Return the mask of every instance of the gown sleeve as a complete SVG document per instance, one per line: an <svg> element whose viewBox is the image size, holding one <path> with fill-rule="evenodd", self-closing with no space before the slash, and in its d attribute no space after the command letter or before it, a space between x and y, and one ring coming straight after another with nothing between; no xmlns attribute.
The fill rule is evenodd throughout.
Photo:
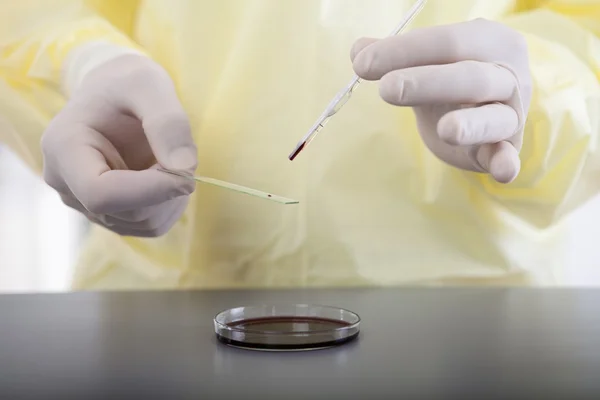
<svg viewBox="0 0 600 400"><path fill-rule="evenodd" d="M101 42L125 48L137 48L136 44L129 36L127 30L130 26L137 2L132 0L19 0L0 2L0 13L2 20L0 27L0 144L7 146L23 159L32 169L39 173L42 168L42 157L40 149L40 139L47 125L66 103L65 94L61 87L61 77L63 65L70 51L89 42Z"/></svg>

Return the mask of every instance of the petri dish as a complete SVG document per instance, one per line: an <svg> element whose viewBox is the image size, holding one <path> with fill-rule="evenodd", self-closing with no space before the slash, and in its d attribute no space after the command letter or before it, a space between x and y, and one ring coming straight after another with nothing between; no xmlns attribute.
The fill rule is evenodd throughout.
<svg viewBox="0 0 600 400"><path fill-rule="evenodd" d="M239 307L220 312L214 319L214 327L217 338L221 343L235 347L254 350L269 351L302 351L323 349L343 345L357 338L360 331L360 316L350 311L335 307L315 305L297 304L299 305L268 305Z"/></svg>

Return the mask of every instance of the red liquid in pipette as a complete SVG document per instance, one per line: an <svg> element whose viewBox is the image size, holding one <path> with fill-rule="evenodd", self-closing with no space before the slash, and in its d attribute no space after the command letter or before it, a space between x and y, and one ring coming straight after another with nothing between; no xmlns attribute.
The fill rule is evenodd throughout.
<svg viewBox="0 0 600 400"><path fill-rule="evenodd" d="M305 147L305 143L303 143L289 156L289 160L292 161L295 159L304 148Z"/></svg>

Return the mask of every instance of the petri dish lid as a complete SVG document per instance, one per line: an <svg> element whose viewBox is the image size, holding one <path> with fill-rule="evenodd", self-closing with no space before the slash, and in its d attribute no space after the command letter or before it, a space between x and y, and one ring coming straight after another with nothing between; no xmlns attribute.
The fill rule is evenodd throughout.
<svg viewBox="0 0 600 400"><path fill-rule="evenodd" d="M268 305L239 307L220 312L214 319L214 327L217 338L220 342L230 346L247 349L267 351L301 351L322 349L342 345L355 339L359 336L361 318L356 314L344 309L327 306L300 304L296 305Z"/></svg>

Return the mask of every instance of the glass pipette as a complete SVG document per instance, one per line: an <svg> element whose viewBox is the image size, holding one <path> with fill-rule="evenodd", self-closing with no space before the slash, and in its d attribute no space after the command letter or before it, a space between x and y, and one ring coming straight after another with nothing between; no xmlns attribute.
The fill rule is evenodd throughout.
<svg viewBox="0 0 600 400"><path fill-rule="evenodd" d="M361 84L361 78L355 75L347 86L342 89L329 104L313 126L297 145L293 152L288 156L289 160L293 161L304 148L310 144L310 143L325 126L330 119L334 115L347 103L355 89ZM392 32L389 36L395 36L402 32L418 14L423 8L428 0L417 0L401 22Z"/></svg>

